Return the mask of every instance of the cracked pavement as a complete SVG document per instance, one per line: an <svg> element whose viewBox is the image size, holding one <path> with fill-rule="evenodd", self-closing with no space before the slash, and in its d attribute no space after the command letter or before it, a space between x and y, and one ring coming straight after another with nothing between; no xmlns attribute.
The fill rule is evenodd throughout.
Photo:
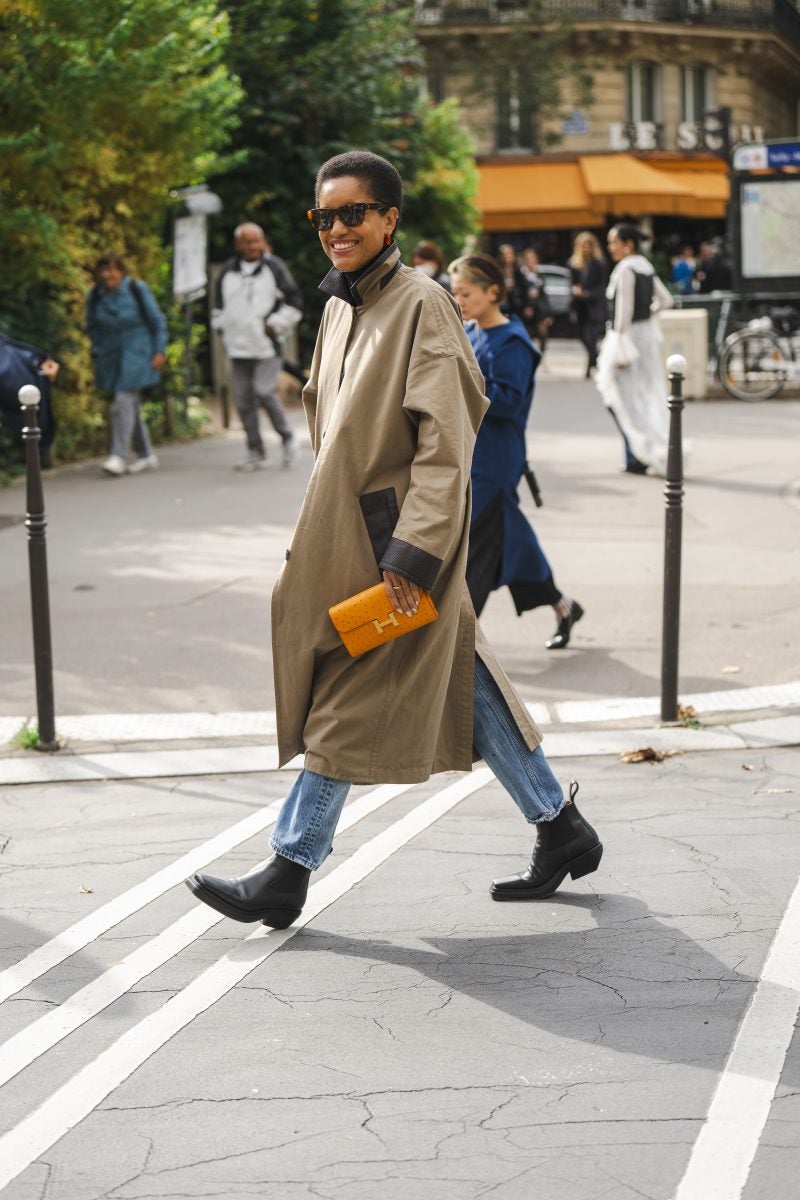
<svg viewBox="0 0 800 1200"><path fill-rule="evenodd" d="M489 880L525 865L532 837L510 800L494 782L469 796L345 893L149 1056L2 1190L3 1200L264 1200L635 1200L672 1200L797 879L800 859L800 748L689 753L654 764L625 765L610 756L556 761L559 776L581 780L580 804L606 843L601 870L540 903L491 903ZM311 463L305 446L294 470L234 475L239 435L164 449L158 476L103 480L95 463L47 479L57 702L63 712L236 712L271 708L267 602ZM588 612L568 653L545 654L550 612L512 621L506 594L491 599L484 625L527 701L654 695L658 692L663 483L617 475L618 442L590 384L543 384L534 409L530 447L547 505L533 517L562 586L578 596ZM745 406L724 402L686 406L685 423L696 449L686 493L681 688L687 692L786 682L800 677L795 645L800 582L797 530L796 402ZM0 787L0 971L286 791L288 775L266 774ZM2 1089L2 1130L12 1128L227 954L237 955L250 929L224 919L194 938L14 1076ZM180 883L118 921L0 1006L0 1040L19 1034L193 911L193 899ZM742 1200L795 1196L800 1169L800 1036L794 1034ZM24 549L19 526L0 531L4 561L0 715L29 711L32 692ZM443 777L412 789L341 834L320 878L451 781ZM208 864L211 871L237 875L267 853L264 832ZM0 493L0 514L18 510L21 488Z"/></svg>
<svg viewBox="0 0 800 1200"><path fill-rule="evenodd" d="M800 749L776 749L761 756L754 776L737 752L713 752L636 766L598 758L559 764L581 780L584 807L606 842L601 870L544 902L494 905L487 894L490 877L523 863L531 838L511 802L495 782L469 797L332 905L161 1048L2 1193L11 1200L146 1200L151 1197L374 1199L565 1197L569 1200L669 1200L677 1186L796 878L800 836ZM31 787L6 815L9 844L3 863L9 961L156 869L171 856L280 791L280 775L170 782L174 811L164 812L164 789L150 782ZM249 929L223 920L4 1087L4 1124L14 1124L115 1040L243 939ZM192 907L189 894L176 887L24 990L0 1009L3 1034L13 1033ZM800 1043L794 1039L743 1200L767 1200L778 1178L791 1190L800 1164ZM342 834L322 876L444 782L433 779ZM224 856L223 870L237 871L264 854L263 834ZM91 895L79 894L80 860L101 861L104 853L110 869L98 872ZM758 797L765 778L780 782L780 794ZM108 841L111 827L122 833L126 853ZM49 830L46 813L58 803L58 827ZM136 822L124 820L135 797ZM62 871L48 869L60 853Z"/></svg>

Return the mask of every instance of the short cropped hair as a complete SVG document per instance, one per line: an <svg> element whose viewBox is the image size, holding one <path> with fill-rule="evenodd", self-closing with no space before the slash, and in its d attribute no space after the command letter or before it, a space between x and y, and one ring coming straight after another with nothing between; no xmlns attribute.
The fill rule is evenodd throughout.
<svg viewBox="0 0 800 1200"><path fill-rule="evenodd" d="M477 285L486 291L491 286L496 286L498 290L498 302L502 303L507 294L507 290L503 272L497 260L487 254L480 253L461 257L451 262L448 268L448 273L452 276L459 276L469 282Z"/></svg>
<svg viewBox="0 0 800 1200"><path fill-rule="evenodd" d="M321 186L330 180L347 176L355 177L363 183L373 202L385 203L387 208L394 207L402 211L403 187L401 178L395 167L387 160L378 155L368 151L355 150L338 155L328 160L320 167L316 177L316 196L318 200Z"/></svg>

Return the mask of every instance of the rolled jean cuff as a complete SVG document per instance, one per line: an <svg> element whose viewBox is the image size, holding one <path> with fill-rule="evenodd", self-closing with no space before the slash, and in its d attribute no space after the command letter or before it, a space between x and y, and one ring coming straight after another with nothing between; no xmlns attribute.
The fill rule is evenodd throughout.
<svg viewBox="0 0 800 1200"><path fill-rule="evenodd" d="M304 868L312 871L317 869L319 865L310 859L294 851L288 851L272 837L269 843L270 847L275 853L288 860Z"/></svg>

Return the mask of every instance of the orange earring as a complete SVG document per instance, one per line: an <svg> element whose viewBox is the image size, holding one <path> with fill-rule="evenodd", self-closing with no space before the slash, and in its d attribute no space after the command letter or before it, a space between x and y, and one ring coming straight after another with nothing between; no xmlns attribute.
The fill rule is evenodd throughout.
<svg viewBox="0 0 800 1200"><path fill-rule="evenodd" d="M391 235L387 231L384 238L384 245L388 247L391 243L392 239Z"/></svg>

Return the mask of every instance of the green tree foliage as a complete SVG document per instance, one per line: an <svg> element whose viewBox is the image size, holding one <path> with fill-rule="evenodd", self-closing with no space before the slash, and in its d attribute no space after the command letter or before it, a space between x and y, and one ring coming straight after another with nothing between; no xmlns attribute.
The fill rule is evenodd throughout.
<svg viewBox="0 0 800 1200"><path fill-rule="evenodd" d="M439 241L448 254L457 253L478 225L472 201L477 183L470 141L459 128L455 106L431 107L420 95L422 61L414 30L413 5L382 0L225 0L233 31L228 58L246 93L234 144L248 155L245 162L214 180L213 186L224 198L228 229L215 246L218 256L228 251L230 229L243 219L255 220L267 229L277 253L288 260L309 302L304 339L313 338L322 301L315 288L325 269L319 244L304 215L313 204L315 172L328 157L355 148L369 149L392 160L407 184L408 204L399 238L405 249L421 235Z"/></svg>
<svg viewBox="0 0 800 1200"><path fill-rule="evenodd" d="M414 133L414 175L406 187L403 225L401 241L409 250L417 240L432 239L439 244L448 260L462 253L467 242L480 229L480 215L474 203L479 181L472 140L459 123L459 107L453 99L438 105L423 105Z"/></svg>
<svg viewBox="0 0 800 1200"><path fill-rule="evenodd" d="M0 25L0 329L43 346L66 361L58 386L62 450L77 451L95 442L102 418L92 393L87 347L80 333L90 269L99 253L110 249L126 254L132 269L164 290L168 280L163 247L170 188L200 180L220 167L219 155L235 122L239 90L224 61L229 22L214 0L3 0Z"/></svg>

